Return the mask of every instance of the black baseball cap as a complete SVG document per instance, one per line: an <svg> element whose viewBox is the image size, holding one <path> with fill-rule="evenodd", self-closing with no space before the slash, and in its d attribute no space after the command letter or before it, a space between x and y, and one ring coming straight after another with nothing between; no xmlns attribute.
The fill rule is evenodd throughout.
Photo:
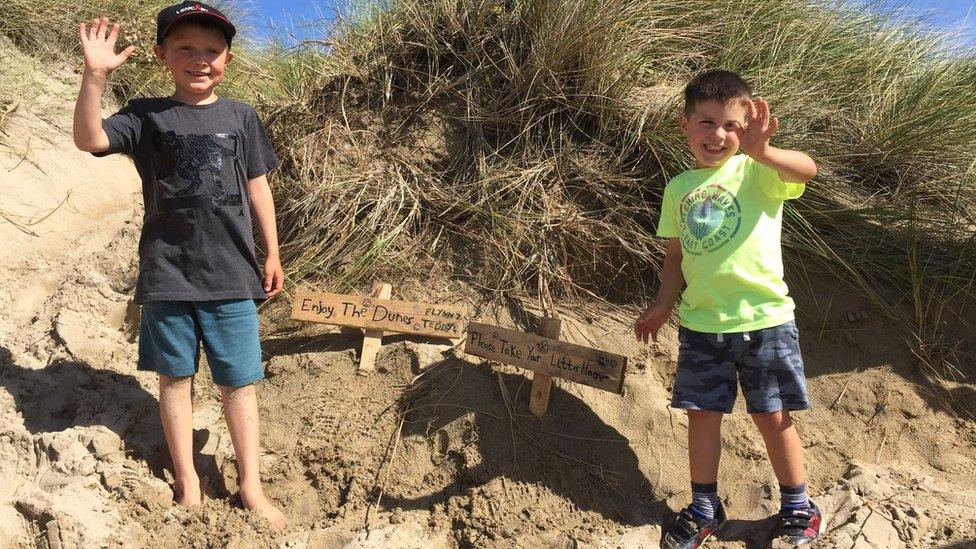
<svg viewBox="0 0 976 549"><path fill-rule="evenodd" d="M156 43L160 45L167 33L179 22L191 18L208 19L221 29L229 47L236 32L235 27L224 14L214 7L199 2L185 1L179 4L168 7L160 11L157 16L157 34Z"/></svg>

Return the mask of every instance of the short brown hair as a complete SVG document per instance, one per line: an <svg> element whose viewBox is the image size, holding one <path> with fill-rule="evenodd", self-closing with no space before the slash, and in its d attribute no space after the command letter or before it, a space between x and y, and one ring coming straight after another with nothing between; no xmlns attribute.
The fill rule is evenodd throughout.
<svg viewBox="0 0 976 549"><path fill-rule="evenodd" d="M709 100L717 101L722 104L734 99L745 101L751 99L752 91L748 83L737 73L725 70L711 70L695 76L686 86L684 93L685 102L684 109L685 116L691 116L698 103Z"/></svg>

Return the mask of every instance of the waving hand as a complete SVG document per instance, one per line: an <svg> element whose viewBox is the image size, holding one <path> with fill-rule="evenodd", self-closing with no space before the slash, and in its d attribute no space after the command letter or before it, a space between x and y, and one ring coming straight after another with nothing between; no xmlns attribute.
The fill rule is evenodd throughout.
<svg viewBox="0 0 976 549"><path fill-rule="evenodd" d="M743 128L737 128L735 132L739 135L740 149L754 159L761 159L768 151L770 138L777 132L779 122L776 117L771 117L769 104L765 99L759 98L754 101L750 101L747 116L747 126Z"/></svg>
<svg viewBox="0 0 976 549"><path fill-rule="evenodd" d="M135 50L135 46L131 45L127 47L119 53L115 53L115 47L119 32L120 26L117 22L111 25L108 18L94 19L89 30L83 22L79 24L79 35L83 52L86 71L106 75L120 67Z"/></svg>

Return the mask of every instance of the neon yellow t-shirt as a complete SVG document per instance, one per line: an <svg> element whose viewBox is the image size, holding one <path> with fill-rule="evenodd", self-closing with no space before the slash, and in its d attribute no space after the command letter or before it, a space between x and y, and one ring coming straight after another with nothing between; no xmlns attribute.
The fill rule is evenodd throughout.
<svg viewBox="0 0 976 549"><path fill-rule="evenodd" d="M805 188L805 184L783 182L775 170L740 153L718 167L687 170L674 178L666 185L657 232L658 237L680 238L683 255L681 269L686 283L680 308L681 325L696 331L710 333L742 332L775 326L794 319L794 305L784 281L780 242L783 201L801 196Z"/></svg>

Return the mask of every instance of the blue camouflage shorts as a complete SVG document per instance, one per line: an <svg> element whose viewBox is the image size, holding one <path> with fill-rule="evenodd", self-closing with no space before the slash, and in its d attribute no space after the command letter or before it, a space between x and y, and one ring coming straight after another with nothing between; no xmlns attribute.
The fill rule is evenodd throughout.
<svg viewBox="0 0 976 549"><path fill-rule="evenodd" d="M731 413L735 401L737 377L746 401L747 413L764 413L785 410L798 410L810 408L799 342L799 334L794 320L774 327L747 332L719 334L697 332L683 327L679 329L679 349L677 370L671 406L675 408Z"/></svg>

